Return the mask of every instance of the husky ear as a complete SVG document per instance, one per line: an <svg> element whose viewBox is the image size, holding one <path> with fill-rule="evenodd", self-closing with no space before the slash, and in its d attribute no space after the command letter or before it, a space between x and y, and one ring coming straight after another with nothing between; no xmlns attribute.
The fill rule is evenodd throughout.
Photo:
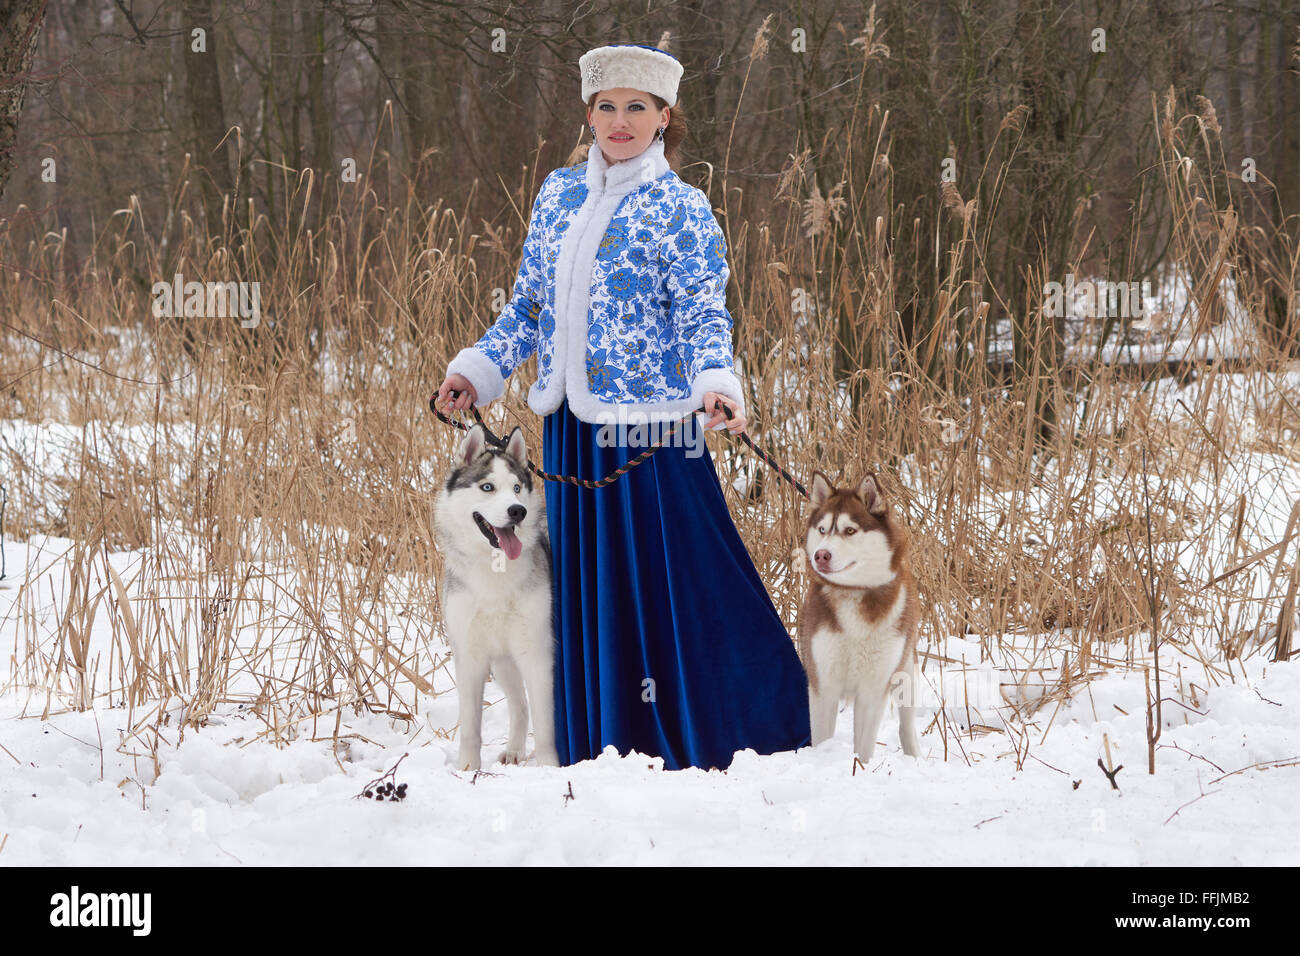
<svg viewBox="0 0 1300 956"><path fill-rule="evenodd" d="M863 479L858 488L857 493L864 503L870 513L879 517L886 513L887 507L882 500L878 486L873 475L869 473Z"/></svg>
<svg viewBox="0 0 1300 956"><path fill-rule="evenodd" d="M527 460L526 455L524 436L520 428L516 426L511 433L506 444L506 453L513 458L521 465L526 465Z"/></svg>
<svg viewBox="0 0 1300 956"><path fill-rule="evenodd" d="M810 491L810 503L813 508L819 507L832 493L832 485L824 474L815 470Z"/></svg>
<svg viewBox="0 0 1300 956"><path fill-rule="evenodd" d="M469 431L458 449L458 456L462 464L468 464L478 457L483 451L486 441L485 433L481 425L476 424Z"/></svg>

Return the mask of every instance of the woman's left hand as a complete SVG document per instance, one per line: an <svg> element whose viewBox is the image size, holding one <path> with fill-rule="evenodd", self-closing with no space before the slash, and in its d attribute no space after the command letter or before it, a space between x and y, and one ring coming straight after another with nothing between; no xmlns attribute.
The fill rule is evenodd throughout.
<svg viewBox="0 0 1300 956"><path fill-rule="evenodd" d="M738 403L726 396L716 392L707 392L703 398L703 405L707 413L712 413L712 416L706 424L706 428L713 428L720 422L726 422L726 426L731 433L739 435L743 433L747 424L747 418L739 409ZM732 410L732 418L728 421L721 408L715 408L715 402L724 405Z"/></svg>

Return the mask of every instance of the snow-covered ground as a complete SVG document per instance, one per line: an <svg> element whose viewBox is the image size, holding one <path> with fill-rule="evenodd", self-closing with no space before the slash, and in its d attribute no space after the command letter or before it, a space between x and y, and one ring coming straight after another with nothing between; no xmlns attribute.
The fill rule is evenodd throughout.
<svg viewBox="0 0 1300 956"><path fill-rule="evenodd" d="M1218 293L1223 315L1221 321L1202 317L1200 305L1193 295L1194 280L1185 267L1160 267L1154 280L1141 283L1095 276L1066 276L1044 291L1047 314L1062 318L1064 357L1069 364L1096 360L1106 365L1225 358L1244 358L1252 354L1256 341L1252 320L1237 293L1235 278L1230 274L1221 281ZM988 355L1008 361L1013 355L1011 320L1001 319L992 323Z"/></svg>
<svg viewBox="0 0 1300 956"><path fill-rule="evenodd" d="M1287 537L1300 489L1292 400L1300 374L1270 376L1218 375L1215 394L1161 380L1147 409L1171 428L1203 426L1218 436L1223 455L1213 468L1193 469L1151 515L1165 530L1156 555L1209 615L1172 616L1160 657L1163 723L1153 776L1147 772L1145 640L1091 646L1090 676L1061 693L1059 678L1078 650L1069 631L1002 635L994 647L951 635L923 633L927 687L921 760L900 754L896 715L885 718L876 755L865 767L853 765L851 707L842 710L835 738L816 749L762 756L742 751L727 771L662 771L659 758L612 753L570 768L491 765L506 739L506 712L499 688L489 683L484 724L485 774L455 770L457 698L428 586L389 574L381 599L340 604L348 566L303 570L291 543L250 519L239 551L258 562L228 581L208 572L184 512L157 516L161 537L150 551L85 554L71 540L37 536L5 543L8 576L0 582L0 865L565 863L572 864L1295 864L1300 861L1300 659L1272 664L1272 632L1297 544L1252 563L1249 559ZM57 523L71 476L89 448L113 462L143 460L162 447L156 466L176 483L195 444L212 440L179 421L160 438L153 425L96 423L74 428L47 419L0 422L0 465L30 515ZM1100 473L1082 510L1078 474L1059 476L1051 462L1027 491L991 491L975 511L991 528L1013 507L1044 518L1025 554L1137 510L1137 479ZM124 701L120 652L129 640L123 608L133 608L133 627L166 641L181 696L165 700ZM909 466L898 475L913 497L908 516L916 534L940 533L926 524L936 483ZM230 676L200 728L184 722L206 666ZM75 687L60 661L69 617L86 638L86 687ZM366 784L400 762L394 777L409 787L401 804L356 798ZM314 715L302 709L303 696L275 691L296 681L333 690ZM1219 604L1194 590L1241 562ZM357 698L357 672L395 696ZM1225 661L1220 641L1225 632L1241 639L1241 657ZM199 660L198 635L205 627L220 659ZM70 568L81 559L86 601L76 601ZM315 528L324 540L346 543L345 529ZM775 588L789 568L764 569ZM1098 763L1118 770L1114 790ZM971 423L953 418L955 441ZM788 432L807 423L786 415Z"/></svg>
<svg viewBox="0 0 1300 956"><path fill-rule="evenodd" d="M156 701L130 708L114 695L99 696L89 711L70 710L71 687L53 694L17 679L30 625L66 606L66 562L72 542L38 539L8 546L10 578L0 583L0 622L8 687L0 696L0 862L7 865L194 864L696 863L1099 864L1295 864L1300 820L1300 665L1269 663L1267 640L1248 643L1240 660L1207 664L1196 641L1165 643L1160 651L1165 701L1154 776L1148 774L1141 644L1134 669L1123 665L1123 644L1070 699L1040 700L1046 683L1035 678L1060 669L1059 649L1044 649L1036 638L1007 638L994 661L982 660L978 642L953 638L927 644L924 758L902 756L893 714L882 724L876 756L864 767L853 766L851 710L842 712L834 739L818 748L764 756L742 751L727 771L662 771L660 758L613 753L567 768L488 764L505 743L507 716L500 691L489 683L484 726L485 774L455 771L456 696L441 640L434 634L421 649L419 609L390 609L412 621L393 646L430 683L390 709L410 718L360 711L349 702L317 716L286 715L250 693L245 704L218 704L204 727L180 730L180 701L165 702L166 722L158 724ZM394 778L409 787L405 802L382 804L355 796L401 759ZM138 554L111 558L127 588L147 587ZM91 648L109 646L110 624L97 622ZM1097 761L1122 768L1113 790ZM280 658L274 672L292 672L295 660ZM274 670L261 660L253 668L266 681ZM231 686L253 686L249 674L237 676Z"/></svg>
<svg viewBox="0 0 1300 956"><path fill-rule="evenodd" d="M928 754L917 761L900 754L893 718L882 724L882 750L854 773L849 716L842 713L836 738L818 748L764 756L741 751L727 771L661 771L659 759L612 753L571 767L497 766L477 776L453 770L454 742L435 738L425 726L378 717L344 718L337 749L329 719L280 749L256 737L264 727L254 716L227 712L201 731L166 734L155 776L152 759L127 755L149 748L128 738L123 708L55 713L47 720L32 719L44 703L17 692L0 698L0 862L7 865L266 864L775 864L1296 864L1300 775L1300 667L1264 664L1257 656L1244 675L1203 693L1203 717L1168 704L1155 776L1147 775L1142 677L1122 673L1095 679L1088 692L1055 715L1050 733L1040 742L1047 715L1032 729L1018 769L1014 740L1003 733L950 736L948 758L935 729L921 739ZM401 804L353 798L406 754L395 776L410 789ZM496 703L485 714L485 754L505 742L504 708ZM433 703L425 718L447 726L454 703L450 696ZM1106 760L1105 735L1120 789L1113 790L1096 762Z"/></svg>

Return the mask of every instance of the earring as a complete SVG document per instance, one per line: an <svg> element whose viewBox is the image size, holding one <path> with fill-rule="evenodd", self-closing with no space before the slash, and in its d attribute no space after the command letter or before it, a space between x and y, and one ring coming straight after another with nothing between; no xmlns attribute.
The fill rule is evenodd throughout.
<svg viewBox="0 0 1300 956"><path fill-rule="evenodd" d="M664 142L664 134L666 127L660 127L657 134L657 138L660 142Z"/></svg>
<svg viewBox="0 0 1300 956"><path fill-rule="evenodd" d="M596 128L592 125L588 128L590 128L593 138L594 140L596 136Z"/></svg>

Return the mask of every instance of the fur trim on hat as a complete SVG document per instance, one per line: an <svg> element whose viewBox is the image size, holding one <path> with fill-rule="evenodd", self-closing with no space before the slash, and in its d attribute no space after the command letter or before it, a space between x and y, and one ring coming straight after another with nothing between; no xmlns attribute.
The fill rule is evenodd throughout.
<svg viewBox="0 0 1300 956"><path fill-rule="evenodd" d="M594 49L587 52L579 60L582 83L582 101L587 103L591 96L603 90L627 88L649 92L661 98L671 107L677 105L679 81L683 73L683 66L674 56L656 48L633 44L618 44Z"/></svg>

